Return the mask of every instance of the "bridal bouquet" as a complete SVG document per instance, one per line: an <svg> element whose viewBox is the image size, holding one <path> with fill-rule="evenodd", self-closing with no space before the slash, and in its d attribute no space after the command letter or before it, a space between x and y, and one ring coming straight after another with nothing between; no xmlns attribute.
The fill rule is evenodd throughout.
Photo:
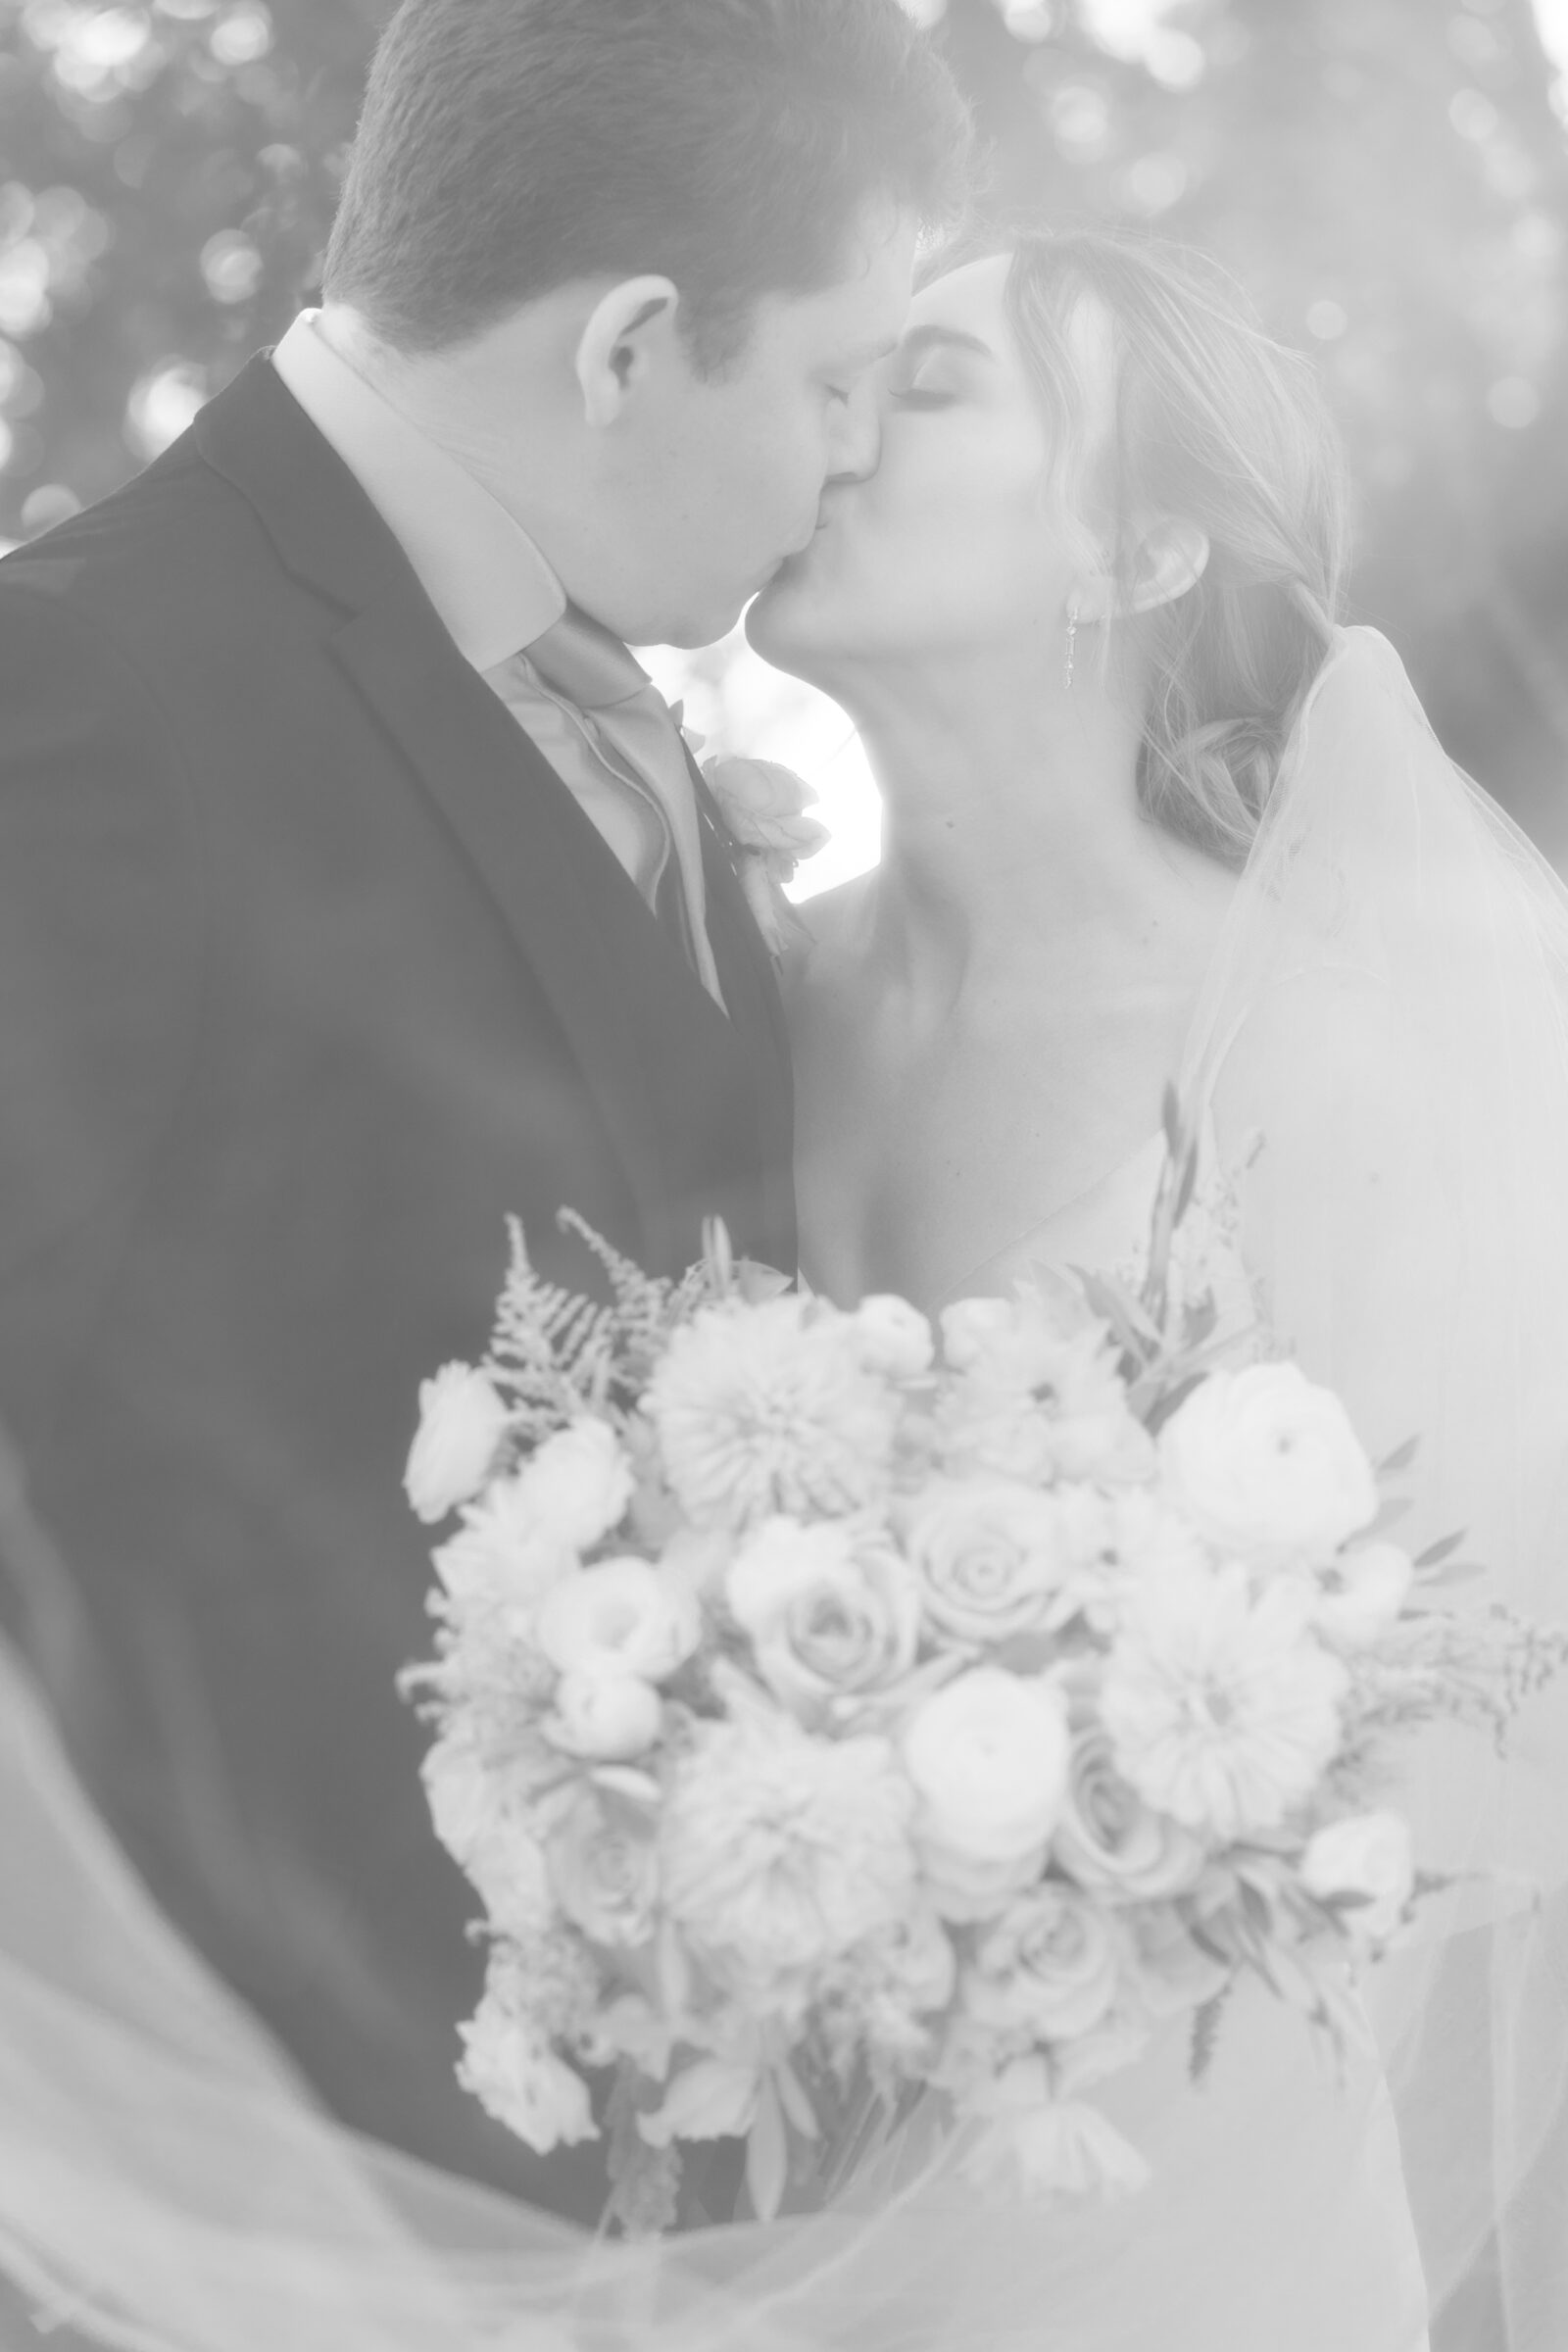
<svg viewBox="0 0 1568 2352"><path fill-rule="evenodd" d="M1092 1275L950 1306L938 1328L891 1296L843 1311L733 1263L720 1230L683 1283L654 1283L596 1241L612 1296L601 1306L539 1282L518 1230L489 1357L427 1381L407 1484L423 1520L457 1519L435 1552L437 1658L410 1676L436 1729L425 1774L436 1829L482 1900L490 1960L482 2006L463 2031L466 2087L536 2150L609 2132L619 2225L644 2231L674 2220L679 2143L744 2134L751 2203L767 2218L806 2171L822 2186L868 2129L924 2093L945 2101L970 2172L1040 2196L1137 2187L1145 2164L1086 2094L1185 2015L1200 2070L1229 1987L1250 1971L1338 2044L1356 2032L1352 1968L1394 1936L1424 1892L1404 1821L1376 1798L1391 1737L1441 1712L1503 1724L1565 1645L1502 1615L1461 1618L1442 1605L1452 1546L1412 1558L1391 1539L1387 1483L1409 1459L1371 1465L1339 1401L1286 1361L1218 1364L1211 1304L1176 1276L1171 1243L1193 1191L1194 1150L1175 1125L1142 1290Z"/></svg>

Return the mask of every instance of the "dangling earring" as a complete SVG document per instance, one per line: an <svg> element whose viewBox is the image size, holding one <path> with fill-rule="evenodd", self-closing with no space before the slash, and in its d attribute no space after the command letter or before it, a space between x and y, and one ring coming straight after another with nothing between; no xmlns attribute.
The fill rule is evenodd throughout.
<svg viewBox="0 0 1568 2352"><path fill-rule="evenodd" d="M1073 686L1076 632L1078 624L1075 606L1068 607L1063 685L1069 691Z"/></svg>

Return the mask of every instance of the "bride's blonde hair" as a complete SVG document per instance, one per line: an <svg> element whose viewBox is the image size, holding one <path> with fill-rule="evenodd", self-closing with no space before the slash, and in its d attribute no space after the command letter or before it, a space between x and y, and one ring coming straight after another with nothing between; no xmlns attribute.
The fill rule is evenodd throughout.
<svg viewBox="0 0 1568 2352"><path fill-rule="evenodd" d="M1202 528L1209 540L1208 565L1192 589L1138 621L1146 704L1138 790L1147 813L1232 864L1244 862L1273 787L1296 715L1327 651L1336 622L1348 534L1346 475L1340 445L1309 361L1268 337L1241 290L1212 261L1182 247L1107 230L1026 233L1008 240L1007 316L1050 427L1052 503L1095 535L1099 565L1109 553L1120 585L1135 585L1141 524L1171 517ZM1114 391L1110 417L1102 414L1103 390L1090 382L1072 328L1086 301L1110 326Z"/></svg>

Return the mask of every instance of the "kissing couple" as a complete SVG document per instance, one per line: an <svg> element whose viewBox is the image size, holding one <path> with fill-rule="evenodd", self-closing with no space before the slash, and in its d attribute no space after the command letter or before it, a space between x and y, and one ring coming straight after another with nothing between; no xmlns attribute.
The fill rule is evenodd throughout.
<svg viewBox="0 0 1568 2352"><path fill-rule="evenodd" d="M1549 1618L1568 1575L1568 908L1557 881L1434 741L1392 647L1340 618L1347 490L1314 378L1200 256L1096 230L963 236L970 131L941 55L895 0L403 0L378 47L316 309L247 366L138 481L0 565L0 1416L17 1455L0 1519L8 1640L0 1808L16 1855L3 1931L0 2269L74 2341L216 2352L514 2344L1109 2352L1547 2352L1568 2325L1553 2245L1568 2180L1562 1984L1568 1733L1557 1710L1506 1765L1423 1748L1400 1799L1456 1880L1530 1885L1531 1902L1468 1907L1369 1988L1364 2045L1336 2081L1283 2004L1238 1996L1201 2089L1178 2034L1116 2081L1105 2103L1154 2157L1154 2186L1127 2205L1036 2219L968 2190L877 2178L775 2226L733 2221L736 2171L719 2148L678 2234L657 2250L591 2240L606 2189L600 2145L535 2157L458 2088L456 2031L483 1978L466 1884L431 1837L400 1671L427 1647L425 1553L400 1485L420 1376L486 1331L513 1214L547 1279L596 1286L564 1205L655 1275L678 1275L720 1215L740 1251L843 1301L894 1289L928 1310L1052 1269L1135 1261L1160 1176L1166 1085L1195 1128L1223 1334L1287 1349L1345 1397L1374 1453L1422 1436L1421 1536L1467 1528L1497 1602ZM712 642L746 610L757 650L841 702L864 739L887 810L877 870L810 904L782 957L757 922L747 870L786 856L792 823L713 791L628 646Z"/></svg>

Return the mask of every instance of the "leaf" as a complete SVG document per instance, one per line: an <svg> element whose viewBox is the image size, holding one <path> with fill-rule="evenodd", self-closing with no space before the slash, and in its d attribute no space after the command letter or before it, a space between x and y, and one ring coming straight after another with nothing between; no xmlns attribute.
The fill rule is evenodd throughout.
<svg viewBox="0 0 1568 2352"><path fill-rule="evenodd" d="M1367 1536L1379 1535L1407 1515L1412 1506L1409 1498L1402 1496L1389 1496L1383 1500L1374 1519L1363 1533Z"/></svg>
<svg viewBox="0 0 1568 2352"><path fill-rule="evenodd" d="M1198 1155L1195 1146L1190 1148L1182 1169L1171 1221L1173 1228L1181 1224L1191 1206L1196 1189L1198 1170Z"/></svg>
<svg viewBox="0 0 1568 2352"><path fill-rule="evenodd" d="M1172 1160L1179 1158L1183 1144L1182 1118L1179 1094L1174 1081L1167 1081L1163 1092L1161 1105L1161 1122L1168 1150Z"/></svg>
<svg viewBox="0 0 1568 2352"><path fill-rule="evenodd" d="M1414 1436L1397 1446L1376 1465L1376 1474L1381 1477L1401 1472L1413 1463L1419 1450L1420 1443L1419 1436Z"/></svg>
<svg viewBox="0 0 1568 2352"><path fill-rule="evenodd" d="M781 2103L789 2122L803 2137L814 2141L819 2135L818 2121L808 2094L787 2060L778 2063L774 2077Z"/></svg>
<svg viewBox="0 0 1568 2352"><path fill-rule="evenodd" d="M1461 1530L1431 1544L1414 1558L1413 1565L1417 1571L1423 1571L1434 1567L1450 1556L1464 1541L1466 1531Z"/></svg>
<svg viewBox="0 0 1568 2352"><path fill-rule="evenodd" d="M1234 1985L1234 1978L1194 2012L1189 2064L1189 2080L1196 2087L1204 2081L1210 2069L1217 2044L1219 2027Z"/></svg>
<svg viewBox="0 0 1568 2352"><path fill-rule="evenodd" d="M788 2177L788 2146L783 2113L771 2079L764 2078L760 2091L757 2117L747 2140L746 2179L756 2216L765 2223L777 2218Z"/></svg>
<svg viewBox="0 0 1568 2352"><path fill-rule="evenodd" d="M1145 1417L1150 1436L1155 1437L1164 1425L1204 1381L1209 1376L1204 1372L1195 1372L1176 1382L1173 1387L1152 1403Z"/></svg>
<svg viewBox="0 0 1568 2352"><path fill-rule="evenodd" d="M1189 1348L1198 1348L1210 1338L1216 1328L1218 1317L1217 1305L1211 1293L1205 1293L1200 1299L1189 1303L1185 1309L1183 1333L1185 1345Z"/></svg>
<svg viewBox="0 0 1568 2352"><path fill-rule="evenodd" d="M1482 1563L1454 1561L1433 1572L1422 1572L1422 1583L1427 1590L1450 1588L1473 1581L1486 1573Z"/></svg>

